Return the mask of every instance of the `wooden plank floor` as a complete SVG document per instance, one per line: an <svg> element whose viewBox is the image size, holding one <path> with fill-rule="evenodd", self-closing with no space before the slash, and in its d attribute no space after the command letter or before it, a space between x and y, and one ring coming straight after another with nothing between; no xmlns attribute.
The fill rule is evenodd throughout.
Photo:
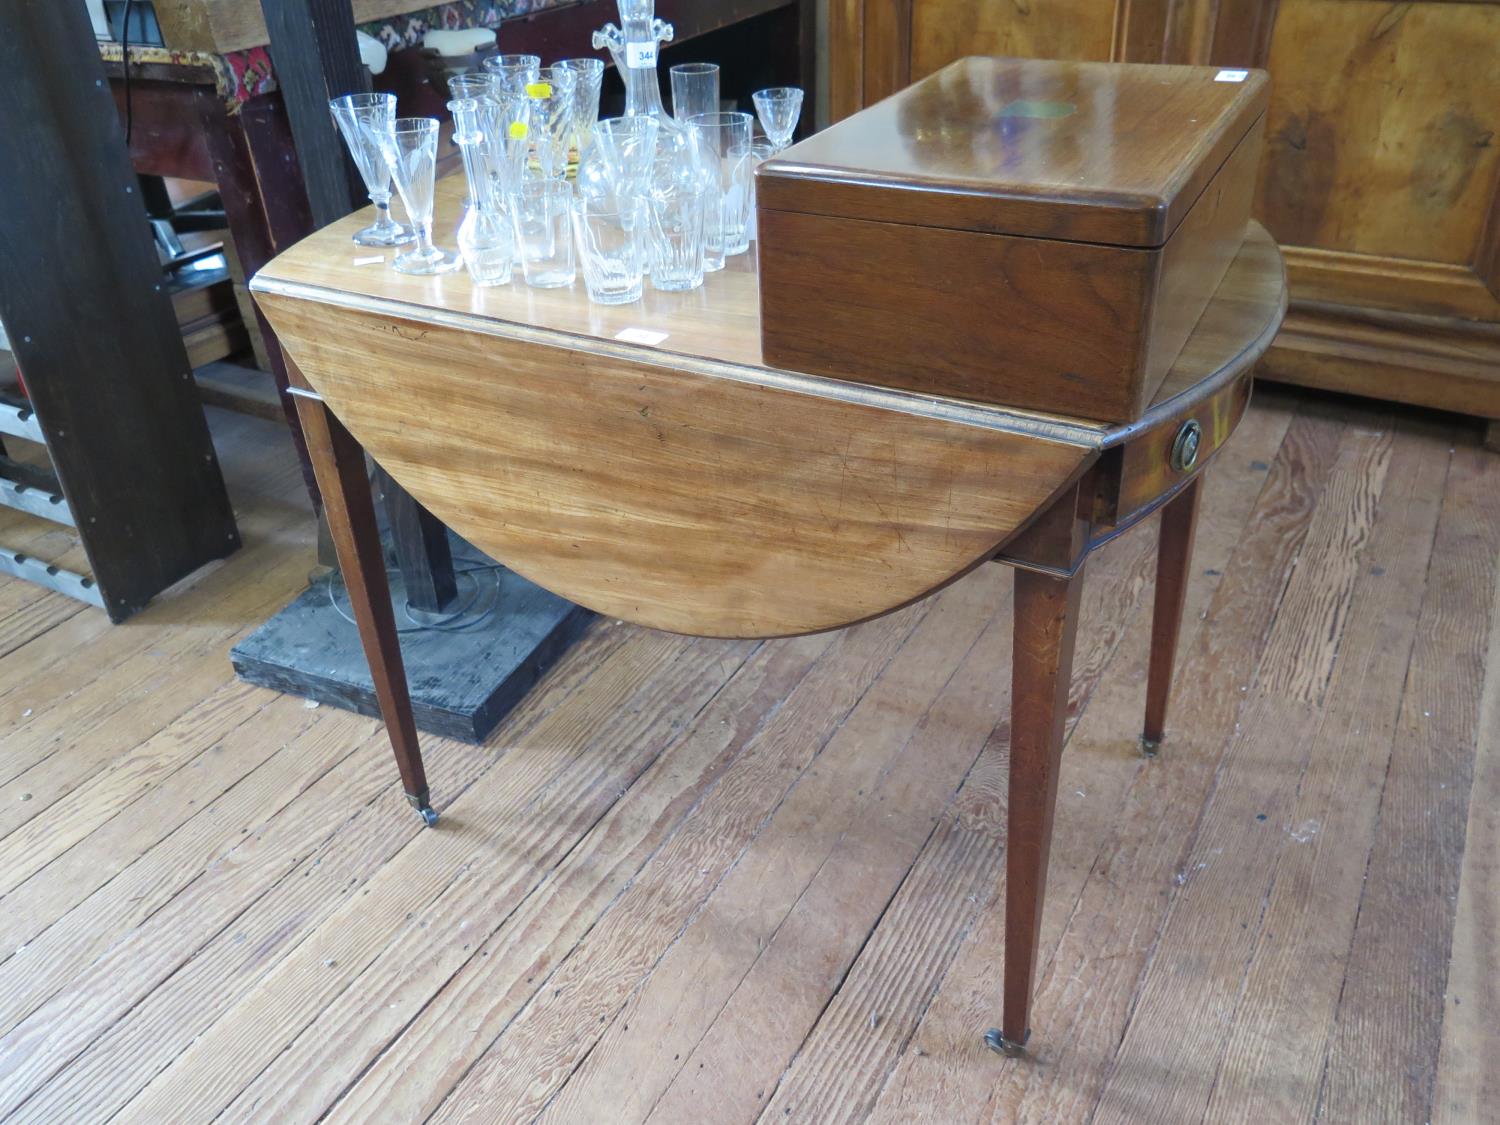
<svg viewBox="0 0 1500 1125"><path fill-rule="evenodd" d="M1500 1116L1500 457L1481 450L1475 425L1449 417L1262 387L1242 429L1208 478L1167 745L1155 761L1139 757L1155 525L1116 540L1090 562L1028 1058L997 1057L979 1039L998 1016L1011 576L993 566L900 613L833 635L765 643L691 640L601 620L483 748L425 740L442 825L425 831L403 802L379 724L237 683L226 659L230 645L299 589L313 563L312 524L283 431L272 422L212 413L247 546L119 628L55 595L0 580L0 1119L19 1122L1068 1122L1482 1122Z"/></svg>

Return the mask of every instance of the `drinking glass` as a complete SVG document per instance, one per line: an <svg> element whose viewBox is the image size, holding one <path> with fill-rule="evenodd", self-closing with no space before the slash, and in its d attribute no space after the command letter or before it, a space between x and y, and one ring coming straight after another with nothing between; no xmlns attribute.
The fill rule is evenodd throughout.
<svg viewBox="0 0 1500 1125"><path fill-rule="evenodd" d="M626 304L640 300L643 289L644 257L642 245L643 224L636 216L586 200L579 200L572 205L571 214L579 261L590 301L607 305ZM637 200L630 208L640 208L643 204Z"/></svg>
<svg viewBox="0 0 1500 1125"><path fill-rule="evenodd" d="M484 59L482 63L483 69L494 77L496 92L508 91L521 94L527 84L536 81L541 67L540 56L528 54L498 54Z"/></svg>
<svg viewBox="0 0 1500 1125"><path fill-rule="evenodd" d="M595 145L606 174L623 209L628 210L625 204L648 195L656 150L658 123L654 116L638 115L629 117L605 119L597 123L594 135Z"/></svg>
<svg viewBox="0 0 1500 1125"><path fill-rule="evenodd" d="M672 66L669 71L671 84L673 117L679 122L687 122L691 117L719 111L719 88L720 66L710 63L685 63Z"/></svg>
<svg viewBox="0 0 1500 1125"><path fill-rule="evenodd" d="M747 240L754 241L758 238L757 221L757 192L755 172L759 165L777 153L769 142L756 141L751 144L750 164L748 180L749 192L747 211Z"/></svg>
<svg viewBox="0 0 1500 1125"><path fill-rule="evenodd" d="M599 101L605 65L602 59L584 57L564 60L555 65L574 73L576 80L573 108L573 138L580 160L590 141L595 123L598 118Z"/></svg>
<svg viewBox="0 0 1500 1125"><path fill-rule="evenodd" d="M754 92L752 99L762 127L776 152L783 150L789 143L798 123L804 94L802 89L794 87L775 87Z"/></svg>
<svg viewBox="0 0 1500 1125"><path fill-rule="evenodd" d="M359 245L388 247L409 243L414 236L410 228L394 221L390 215L391 173L384 159L380 139L395 118L395 95L380 93L362 93L333 98L329 104L332 115L358 169L377 213L376 223L353 234L353 241Z"/></svg>
<svg viewBox="0 0 1500 1125"><path fill-rule="evenodd" d="M572 190L568 182L550 179L537 179L523 182L517 191L511 211L516 231L517 250L526 283L534 288L557 288L572 285L576 275L570 217Z"/></svg>
<svg viewBox="0 0 1500 1125"><path fill-rule="evenodd" d="M664 291L694 290L703 284L705 269L705 231L706 209L711 193L707 186L701 185L694 190L684 190L653 196L650 207L650 231L653 256L651 275L653 288Z"/></svg>
<svg viewBox="0 0 1500 1125"><path fill-rule="evenodd" d="M393 268L404 273L419 275L439 274L460 268L462 262L458 255L435 247L431 237L433 214L435 171L439 122L433 118L397 118L381 137L381 149L416 236L416 247L393 260Z"/></svg>
<svg viewBox="0 0 1500 1125"><path fill-rule="evenodd" d="M569 144L573 133L573 108L577 77L573 71L559 66L550 66L539 71L534 82L528 83L525 89L530 102L532 119L532 137L541 174L549 179L566 176Z"/></svg>
<svg viewBox="0 0 1500 1125"><path fill-rule="evenodd" d="M718 184L718 206L710 206L706 239L710 252L718 251L727 257L743 253L748 249L747 230L752 117L735 111L699 115L689 119L688 126L696 137L709 180Z"/></svg>

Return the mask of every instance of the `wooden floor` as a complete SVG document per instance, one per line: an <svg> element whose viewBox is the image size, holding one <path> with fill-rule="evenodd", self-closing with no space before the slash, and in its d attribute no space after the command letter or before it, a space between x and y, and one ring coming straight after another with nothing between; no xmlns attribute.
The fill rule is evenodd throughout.
<svg viewBox="0 0 1500 1125"><path fill-rule="evenodd" d="M483 749L426 741L441 826L427 831L404 803L377 723L236 683L226 656L231 643L299 590L313 562L312 527L285 439L272 422L214 415L247 547L124 625L12 580L0 586L0 1119L19 1122L833 1122L1495 1121L1500 1113L1500 696L1500 461L1462 420L1266 389L1208 480L1168 742L1156 761L1135 753L1144 693L1154 524L1118 540L1091 560L1053 855L1030 1058L1006 1060L980 1044L997 1013L1011 577L991 566L904 612L833 635L759 644L693 640L601 621Z"/></svg>

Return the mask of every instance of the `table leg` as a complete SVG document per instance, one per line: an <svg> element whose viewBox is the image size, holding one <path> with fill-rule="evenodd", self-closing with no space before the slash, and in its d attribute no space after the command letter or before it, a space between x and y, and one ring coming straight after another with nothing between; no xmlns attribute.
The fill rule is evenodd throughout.
<svg viewBox="0 0 1500 1125"><path fill-rule="evenodd" d="M406 796L430 826L438 820L431 803L414 721L363 449L320 399L299 393L294 396L340 565L370 669L379 706L392 746Z"/></svg>
<svg viewBox="0 0 1500 1125"><path fill-rule="evenodd" d="M1193 478L1162 510L1161 516L1146 708L1141 747L1146 754L1154 756L1162 740L1189 573L1200 495L1201 475Z"/></svg>
<svg viewBox="0 0 1500 1125"><path fill-rule="evenodd" d="M1068 578L1019 569L1015 573L1015 606L1007 840L1003 1008L1001 1029L988 1030L984 1039L993 1048L1008 1054L1020 1053L1029 1035L1029 1016L1057 790L1057 777L1063 741L1083 571L1082 564Z"/></svg>

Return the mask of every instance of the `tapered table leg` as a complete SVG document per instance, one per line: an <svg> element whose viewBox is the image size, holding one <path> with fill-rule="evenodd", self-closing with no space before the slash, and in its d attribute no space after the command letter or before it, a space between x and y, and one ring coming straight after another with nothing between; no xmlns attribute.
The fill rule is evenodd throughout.
<svg viewBox="0 0 1500 1125"><path fill-rule="evenodd" d="M293 392L342 574L347 588L378 701L407 798L430 826L436 822L419 747L363 449L319 398Z"/></svg>
<svg viewBox="0 0 1500 1125"><path fill-rule="evenodd" d="M1162 509L1161 516L1146 708L1141 747L1146 754L1154 754L1162 741L1191 560L1200 496L1201 475L1194 478Z"/></svg>
<svg viewBox="0 0 1500 1125"><path fill-rule="evenodd" d="M1003 1009L1001 1029L992 1029L984 1036L988 1045L1011 1055L1021 1051L1029 1035L1029 1016L1053 822L1083 572L1082 564L1069 578L1022 570L1016 572L1007 841Z"/></svg>

